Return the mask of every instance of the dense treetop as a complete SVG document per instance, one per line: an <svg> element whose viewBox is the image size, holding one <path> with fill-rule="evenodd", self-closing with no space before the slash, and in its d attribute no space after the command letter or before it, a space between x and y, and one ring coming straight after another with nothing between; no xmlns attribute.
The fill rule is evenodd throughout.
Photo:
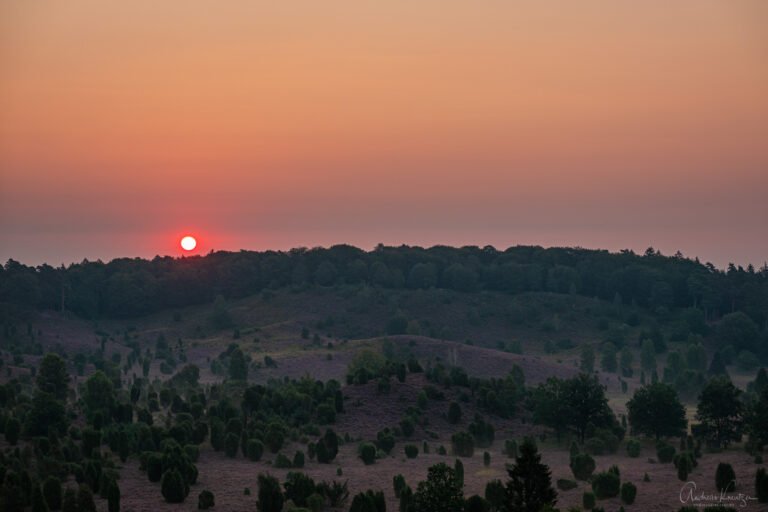
<svg viewBox="0 0 768 512"><path fill-rule="evenodd" d="M389 247L381 245L369 252L347 245L338 245L329 248L295 249L285 252L217 252L202 256L178 258L158 257L151 259L115 259L108 263L87 261L57 268L46 265L30 267L10 259L0 270L0 304L13 310L64 308L86 318L106 317L121 318L135 317L160 310L210 302L219 295L229 298L242 297L268 289L314 285L365 284L390 289L443 288L466 292L484 290L512 293L539 291L576 294L653 308L701 308L709 319L739 310L762 327L768 318L768 266L757 270L750 266L745 269L731 265L725 272L679 255L667 257L650 248L642 256L626 250L619 253L575 248L544 248L533 246L517 246L502 251L491 247Z"/></svg>

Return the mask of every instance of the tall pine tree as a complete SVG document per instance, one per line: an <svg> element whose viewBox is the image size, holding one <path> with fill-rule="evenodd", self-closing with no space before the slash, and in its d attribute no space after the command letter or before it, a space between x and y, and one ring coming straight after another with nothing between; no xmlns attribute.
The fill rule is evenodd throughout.
<svg viewBox="0 0 768 512"><path fill-rule="evenodd" d="M551 484L551 472L548 466L541 463L541 458L536 445L532 440L526 439L520 447L520 456L515 459L515 464L507 471L510 478L506 485L507 505L509 512L538 512L546 505L555 506L557 499L557 494Z"/></svg>

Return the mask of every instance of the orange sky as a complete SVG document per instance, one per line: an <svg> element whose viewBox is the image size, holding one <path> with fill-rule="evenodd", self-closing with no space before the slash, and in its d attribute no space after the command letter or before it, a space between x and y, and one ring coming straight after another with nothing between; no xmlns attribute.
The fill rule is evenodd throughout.
<svg viewBox="0 0 768 512"><path fill-rule="evenodd" d="M176 254L176 237L187 230L200 235L200 250L285 248L347 242L369 248L375 244L529 244L642 249L652 244L668 254L678 250L723 265L729 261L762 264L768 257L768 8L765 1L469 2L449 0L316 2L192 1L71 2L6 0L0 4L0 259L55 263L127 255Z"/></svg>

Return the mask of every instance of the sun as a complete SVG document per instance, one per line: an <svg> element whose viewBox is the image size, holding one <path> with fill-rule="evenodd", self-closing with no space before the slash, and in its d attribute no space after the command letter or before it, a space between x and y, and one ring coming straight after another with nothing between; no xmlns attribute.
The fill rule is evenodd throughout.
<svg viewBox="0 0 768 512"><path fill-rule="evenodd" d="M193 236L187 235L182 238L180 242L181 247L186 251L190 251L194 250L197 245L197 241Z"/></svg>

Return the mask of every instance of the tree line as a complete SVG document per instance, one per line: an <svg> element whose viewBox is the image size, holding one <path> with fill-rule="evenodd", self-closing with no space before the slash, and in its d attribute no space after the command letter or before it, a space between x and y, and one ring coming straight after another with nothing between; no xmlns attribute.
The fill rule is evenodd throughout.
<svg viewBox="0 0 768 512"><path fill-rule="evenodd" d="M55 268L49 265L30 266L11 260L0 268L0 304L7 311L15 312L33 309L64 309L86 318L131 318L167 309L211 302L216 297L239 298L263 291L291 287L351 285L362 284L389 289L416 289L441 288L465 292L484 290L514 294L540 291L575 294L632 304L651 309L699 308L709 320L737 311L743 312L761 327L768 321L768 264L759 268L730 265L724 270L681 255L665 256L650 247L642 256L626 249L618 253L577 248L545 248L534 246L518 246L499 251L493 247L392 247L380 245L368 252L345 244L327 248L299 248L286 251L267 251L213 252L205 256L183 257L156 257L152 260L121 258L108 262L88 261Z"/></svg>

